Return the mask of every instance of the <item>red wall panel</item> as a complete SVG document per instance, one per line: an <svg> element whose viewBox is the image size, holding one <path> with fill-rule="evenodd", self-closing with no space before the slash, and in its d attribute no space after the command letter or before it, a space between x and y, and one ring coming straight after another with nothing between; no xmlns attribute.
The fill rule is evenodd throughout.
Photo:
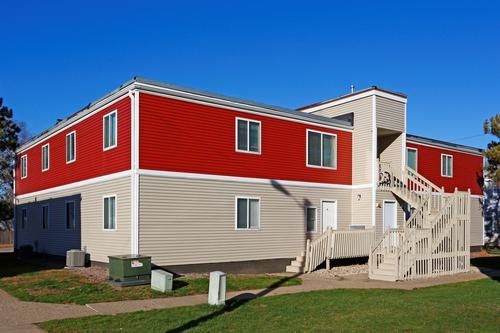
<svg viewBox="0 0 500 333"><path fill-rule="evenodd" d="M240 112L163 97L145 93L140 93L140 168L156 170L274 179L343 184L352 184L352 133L344 131L330 129L259 115ZM337 170L306 167L306 129L310 129L337 134ZM235 152L235 117L261 121L261 155Z"/></svg>
<svg viewBox="0 0 500 333"><path fill-rule="evenodd" d="M130 169L131 143L131 116L130 99L127 96L86 119L76 124L66 128L62 131L19 154L16 169L16 194L18 195L41 190L87 179ZM117 139L117 147L103 152L103 116L117 109L118 134ZM66 164L66 134L76 130L76 162ZM50 143L50 170L41 172L41 146ZM26 154L28 155L28 177L21 180L20 164L20 157Z"/></svg>
<svg viewBox="0 0 500 333"><path fill-rule="evenodd" d="M483 175L482 166L483 168L483 157L479 155L475 155L446 149L438 147L434 147L408 142L406 147L418 149L417 158L417 171L439 187L445 187L445 192L453 192L456 186L460 190L465 191L470 188L472 194L482 194L479 178ZM441 154L453 155L453 169L452 173L453 177L441 177Z"/></svg>

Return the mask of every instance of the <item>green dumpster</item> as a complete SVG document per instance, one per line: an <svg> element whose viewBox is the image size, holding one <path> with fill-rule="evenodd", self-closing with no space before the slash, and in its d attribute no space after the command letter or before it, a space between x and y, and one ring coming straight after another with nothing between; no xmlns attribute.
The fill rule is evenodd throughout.
<svg viewBox="0 0 500 333"><path fill-rule="evenodd" d="M109 260L109 280L114 283L120 286L126 286L148 284L150 283L151 275L151 256L146 256L138 254L130 254L126 255L120 255L108 256Z"/></svg>

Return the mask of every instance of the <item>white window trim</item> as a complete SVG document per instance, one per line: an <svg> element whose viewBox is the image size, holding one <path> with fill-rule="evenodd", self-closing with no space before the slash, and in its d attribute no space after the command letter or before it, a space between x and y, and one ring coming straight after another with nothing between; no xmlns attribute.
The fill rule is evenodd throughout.
<svg viewBox="0 0 500 333"><path fill-rule="evenodd" d="M382 209L382 224L383 228L385 226L384 222L385 210L385 203L387 202L396 204L394 206L395 220L396 226L394 226L390 229L397 229L398 227L398 204L396 200L383 200ZM386 231L384 230L383 230L384 232Z"/></svg>
<svg viewBox="0 0 500 333"><path fill-rule="evenodd" d="M251 196L246 196L243 195L239 196L235 196L235 209L234 207L235 216L234 227L236 231L241 231L245 232L258 231L261 229L261 208L262 210L261 203L262 205L261 197ZM258 221L259 223L257 228L249 228L251 227L243 228L238 228L238 199L247 199L247 200L251 199L258 200L259 202L259 216ZM251 205L247 204L247 225L250 226L250 216L249 218L250 210L250 206Z"/></svg>
<svg viewBox="0 0 500 333"><path fill-rule="evenodd" d="M337 155L338 139L336 134L325 132L315 130L307 129L306 132L306 166L312 168L316 168L333 170L337 170L338 163L337 159ZM309 149L309 145L308 136L309 132L317 133L321 134L320 152L320 156L321 164L323 163L323 135L327 135L331 136L335 138L334 153L333 159L334 165L334 167L320 166L309 164L308 155Z"/></svg>
<svg viewBox="0 0 500 333"><path fill-rule="evenodd" d="M113 111L108 113L103 116L102 130L103 132L103 151L106 151L117 147L118 145L118 137L117 139L118 133L118 117L117 110L115 110ZM115 114L116 126L114 138L115 144L108 147L105 147L105 124L106 118L113 114L114 113Z"/></svg>
<svg viewBox="0 0 500 333"><path fill-rule="evenodd" d="M418 149L416 148L410 147L406 147L406 151L411 150L415 151L415 167L416 167L414 171L418 172ZM408 166L408 162L407 157L408 159L408 153L406 156L406 166Z"/></svg>
<svg viewBox="0 0 500 333"><path fill-rule="evenodd" d="M49 204L45 204L43 205L42 206L42 230L48 230L50 227L50 208ZM47 219L46 228L43 227L43 220L44 216L43 209L45 207L47 207Z"/></svg>
<svg viewBox="0 0 500 333"><path fill-rule="evenodd" d="M237 117L235 119L235 151L238 152L252 154L257 155L261 155L262 153L262 125L261 121L252 119ZM239 120L246 121L248 125L247 132L247 150L243 150L238 148L238 122ZM258 123L259 125L259 143L258 152L256 152L250 151L250 122Z"/></svg>
<svg viewBox="0 0 500 333"><path fill-rule="evenodd" d="M447 154L441 154L440 172L441 176L444 177L449 178L453 178L453 155ZM443 174L443 157L450 157L451 169L451 175L447 175Z"/></svg>
<svg viewBox="0 0 500 333"><path fill-rule="evenodd" d="M320 229L322 234L323 232L324 227L323 222L323 203L326 202L334 202L335 204L335 208L336 212L335 217L335 229L332 230L339 230L338 219L338 200L336 199L322 199L320 200L321 214L321 227Z"/></svg>
<svg viewBox="0 0 500 333"><path fill-rule="evenodd" d="M66 224L65 230L76 230L76 204L75 200L67 200L69 201L65 201L65 226ZM73 203L74 222L73 227L69 228L67 228L67 220L66 222L67 214L67 204L69 203Z"/></svg>
<svg viewBox="0 0 500 333"><path fill-rule="evenodd" d="M68 160L67 151L68 147L66 146L66 164L74 163L76 160L76 152L77 154L76 145L76 140L77 142L76 134L76 130L73 130L73 131L67 134L66 137L66 144L67 146L68 141L67 140L68 136L72 135L73 133L74 137L74 141L73 145L74 151L74 157L72 160Z"/></svg>
<svg viewBox="0 0 500 333"><path fill-rule="evenodd" d="M42 172L48 171L50 168L50 144L48 143L44 145L43 145L41 150L42 156L41 162ZM44 168L44 148L47 147L47 168Z"/></svg>
<svg viewBox="0 0 500 333"><path fill-rule="evenodd" d="M28 217L27 212L27 208L22 208L21 211L21 230L26 230L27 226ZM24 221L24 214L26 217L26 221Z"/></svg>
<svg viewBox="0 0 500 333"><path fill-rule="evenodd" d="M309 234L314 234L318 233L318 210L317 206L311 205L307 206L305 206L305 215L306 233ZM309 209L311 208L315 209L315 217L314 226L314 230L310 231L307 230L307 210Z"/></svg>
<svg viewBox="0 0 500 333"><path fill-rule="evenodd" d="M28 158L27 154L21 156L21 179L27 178L28 174ZM23 163L24 163L26 172L24 176L23 175ZM23 161L24 159L24 162Z"/></svg>
<svg viewBox="0 0 500 333"><path fill-rule="evenodd" d="M117 209L118 205L117 200L117 195L115 194L110 194L102 197L102 227L103 231L108 232L116 232L117 230L117 221L118 213ZM107 228L104 227L104 221L105 223L104 216L104 200L107 198L111 198L113 197L115 198L115 202L114 219L115 224L113 229Z"/></svg>

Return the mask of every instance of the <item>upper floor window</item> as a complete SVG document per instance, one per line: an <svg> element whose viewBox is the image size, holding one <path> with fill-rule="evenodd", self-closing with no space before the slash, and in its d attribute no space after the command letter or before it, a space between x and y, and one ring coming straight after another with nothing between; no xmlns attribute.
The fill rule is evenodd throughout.
<svg viewBox="0 0 500 333"><path fill-rule="evenodd" d="M446 177L452 177L453 175L453 157L452 155L442 154L441 157L441 176Z"/></svg>
<svg viewBox="0 0 500 333"><path fill-rule="evenodd" d="M49 169L49 144L45 144L47 145L42 146L42 171L45 171Z"/></svg>
<svg viewBox="0 0 500 333"><path fill-rule="evenodd" d="M417 171L417 149L411 148L407 148L407 166L412 169L416 171Z"/></svg>
<svg viewBox="0 0 500 333"><path fill-rule="evenodd" d="M307 166L329 168L336 169L336 162L337 140L336 135L325 133L309 130L307 130Z"/></svg>
<svg viewBox="0 0 500 333"><path fill-rule="evenodd" d="M27 224L27 210L26 208L22 208L21 213L21 229L25 229Z"/></svg>
<svg viewBox="0 0 500 333"><path fill-rule="evenodd" d="M42 228L44 229L48 229L49 225L49 207L48 205L44 205L43 207L42 205Z"/></svg>
<svg viewBox="0 0 500 333"><path fill-rule="evenodd" d="M104 230L115 230L116 228L116 196L108 196L103 198L103 226Z"/></svg>
<svg viewBox="0 0 500 333"><path fill-rule="evenodd" d="M103 121L103 146L104 150L106 150L117 146L117 111L114 111L104 116Z"/></svg>
<svg viewBox="0 0 500 333"><path fill-rule="evenodd" d="M257 154L261 152L261 125L260 121L249 120L245 119L237 118L236 133L237 131L236 138L236 150L240 152L257 153Z"/></svg>
<svg viewBox="0 0 500 333"><path fill-rule="evenodd" d="M27 155L23 155L21 158L21 178L26 178L28 174L28 169L27 162L28 164L28 159Z"/></svg>
<svg viewBox="0 0 500 333"><path fill-rule="evenodd" d="M260 223L260 198L236 197L236 229L259 229Z"/></svg>
<svg viewBox="0 0 500 333"><path fill-rule="evenodd" d="M66 135L66 163L70 163L75 161L76 159L76 132L74 131Z"/></svg>

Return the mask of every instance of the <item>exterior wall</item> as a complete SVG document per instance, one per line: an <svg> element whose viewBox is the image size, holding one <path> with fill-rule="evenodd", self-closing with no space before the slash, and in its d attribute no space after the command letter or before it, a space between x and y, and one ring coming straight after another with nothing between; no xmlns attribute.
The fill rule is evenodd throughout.
<svg viewBox="0 0 500 333"><path fill-rule="evenodd" d="M18 153L16 171L16 195L47 189L62 185L130 169L131 125L130 99L126 96L125 97L100 111L79 122L68 127L22 152ZM117 147L103 151L103 116L117 109ZM66 135L76 130L76 161L66 164ZM49 143L50 169L42 172L41 162L42 146ZM23 155L28 155L28 172L26 178L21 179L20 160Z"/></svg>
<svg viewBox="0 0 500 333"><path fill-rule="evenodd" d="M475 196L471 198L471 224L470 229L471 239L470 246L482 246L484 242L483 234L484 228L483 212L483 208L482 204L483 198Z"/></svg>
<svg viewBox="0 0 500 333"><path fill-rule="evenodd" d="M390 163L394 172L396 172L401 178L401 173L403 165L403 156L402 154L404 133L398 134L378 137L378 149L384 149L380 152L379 159L380 161Z"/></svg>
<svg viewBox="0 0 500 333"><path fill-rule="evenodd" d="M384 233L383 226L384 228L383 219L383 212L384 200L389 200L397 202L397 219L398 227L403 226L406 220L406 213L405 211L406 203L391 193L389 192L377 191L376 204L377 202L376 211L376 234L378 238Z"/></svg>
<svg viewBox="0 0 500 333"><path fill-rule="evenodd" d="M130 189L131 185L130 176L121 178L59 191L52 191L34 196L25 196L18 198L17 211L17 234L18 240L16 247L38 240L38 251L45 251L50 254L63 255L68 248L82 248L86 247L91 256L91 260L104 262L108 261L107 255L113 255L130 253L131 233ZM67 233L65 229L65 212L64 203L69 198L79 198L78 217L81 221L79 230L81 240L80 244L72 243L75 235ZM116 231L103 230L103 196L115 194L117 207ZM49 202L49 228L44 231L41 227L41 205ZM21 207L28 207L28 225L25 231L20 230Z"/></svg>
<svg viewBox="0 0 500 333"><path fill-rule="evenodd" d="M275 182L266 184L247 183L227 181L201 180L140 175L140 212L139 249L141 253L152 255L154 263L160 265L177 265L284 258L294 257L304 250L306 238L305 225L305 206L317 206L317 231L321 230L321 200L337 200L337 223L339 229L348 229L350 224L351 204L351 190L340 189L285 186ZM260 230L235 230L235 200L235 196L246 196L261 197Z"/></svg>
<svg viewBox="0 0 500 333"><path fill-rule="evenodd" d="M79 194L63 196L52 198L52 197L41 199L34 201L23 200L24 203L16 206L16 214L17 218L16 225L16 248L25 245L31 245L35 252L64 256L69 249L81 249L81 213L80 208L81 198ZM75 229L66 229L66 210L65 206L67 201L73 201L75 205ZM49 213L48 228L43 230L42 225L42 207L47 204ZM27 222L24 229L21 226L22 209L26 209L27 217Z"/></svg>
<svg viewBox="0 0 500 333"><path fill-rule="evenodd" d="M338 130L255 114L240 112L213 106L179 100L140 92L140 168L143 169L247 177L341 184L352 184L352 133L348 131ZM337 166L336 170L306 166L306 132L307 128L337 135ZM236 152L236 135L235 131L236 117L261 121L261 154Z"/></svg>
<svg viewBox="0 0 500 333"><path fill-rule="evenodd" d="M383 128L392 130L400 132L405 132L405 104L401 102L378 96L376 96L376 124L378 128Z"/></svg>
<svg viewBox="0 0 500 333"><path fill-rule="evenodd" d="M433 183L440 187L444 187L447 193L453 192L456 186L461 191L466 191L470 188L472 194L478 195L482 195L482 191L480 181L483 176L483 156L450 150L438 147L433 147L412 142L408 142L406 147L417 148L417 171ZM453 169L452 173L453 177L441 177L441 154L453 155Z"/></svg>

